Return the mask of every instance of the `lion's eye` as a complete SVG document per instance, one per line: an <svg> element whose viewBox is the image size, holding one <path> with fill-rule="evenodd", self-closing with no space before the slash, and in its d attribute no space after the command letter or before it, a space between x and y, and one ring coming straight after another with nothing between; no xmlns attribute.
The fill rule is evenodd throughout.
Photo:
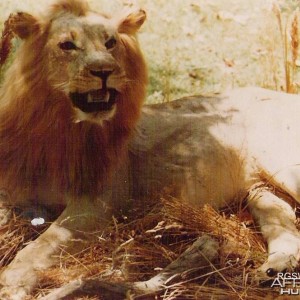
<svg viewBox="0 0 300 300"><path fill-rule="evenodd" d="M114 37L110 38L110 39L106 41L105 45L106 49L110 50L110 49L114 48L117 42L115 38Z"/></svg>
<svg viewBox="0 0 300 300"><path fill-rule="evenodd" d="M77 47L74 43L70 41L66 41L66 42L59 43L59 47L63 50L76 50L77 48Z"/></svg>

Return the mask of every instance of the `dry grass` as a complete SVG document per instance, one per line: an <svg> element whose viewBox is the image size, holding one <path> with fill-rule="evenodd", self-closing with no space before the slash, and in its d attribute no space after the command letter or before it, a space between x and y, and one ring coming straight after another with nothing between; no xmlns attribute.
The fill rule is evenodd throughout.
<svg viewBox="0 0 300 300"><path fill-rule="evenodd" d="M260 287L255 280L255 268L265 260L265 247L260 235L256 233L252 219L245 209L239 211L240 217L227 213L232 210L237 211L237 208L231 208L221 214L209 206L199 209L190 207L175 199L160 199L159 204L147 206L147 213L141 213L146 207L138 207L128 215L117 220L113 220L111 226L104 232L95 234L97 242L91 243L87 249L75 255L61 254L59 266L40 273L41 280L39 286L35 291L34 299L46 294L53 289L78 278L101 278L110 282L137 281L148 279L178 257L200 234L208 233L221 243L220 257L212 272L200 269L193 272L186 272L181 281L170 286L160 298L165 300L176 299L214 299L226 299L230 297L234 299L264 299L267 293L272 297L276 294L270 289ZM15 217L11 221L8 226L2 229L1 242L1 253L5 255L5 263L9 262L24 244L37 236L37 228L29 225L30 223ZM46 227L42 227L39 232L43 231Z"/></svg>

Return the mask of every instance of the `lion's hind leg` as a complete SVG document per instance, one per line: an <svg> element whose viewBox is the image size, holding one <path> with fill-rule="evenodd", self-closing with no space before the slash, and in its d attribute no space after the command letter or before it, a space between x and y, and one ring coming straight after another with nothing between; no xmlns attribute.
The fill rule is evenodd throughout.
<svg viewBox="0 0 300 300"><path fill-rule="evenodd" d="M248 201L249 207L254 218L260 227L262 234L266 240L268 245L268 257L266 262L260 267L259 272L263 278L266 274L269 278L275 276L278 272L282 272L288 270L293 270L297 265L300 258L300 235L298 230L295 225L296 217L294 209L285 201L276 196L266 187L254 188L249 194Z"/></svg>

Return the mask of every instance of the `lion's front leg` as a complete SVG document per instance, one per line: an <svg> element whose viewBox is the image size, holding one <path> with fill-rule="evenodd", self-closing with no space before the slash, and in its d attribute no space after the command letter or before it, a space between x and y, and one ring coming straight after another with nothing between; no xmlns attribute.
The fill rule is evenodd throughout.
<svg viewBox="0 0 300 300"><path fill-rule="evenodd" d="M61 226L56 221L37 239L29 244L17 254L13 261L10 264L2 273L0 277L0 282L3 287L0 293L0 299L21 299L28 294L37 282L37 272L40 270L46 269L55 263L54 255L56 255L67 246L74 236L74 232Z"/></svg>
<svg viewBox="0 0 300 300"><path fill-rule="evenodd" d="M61 252L72 252L77 251L83 248L87 237L91 235L95 230L105 226L110 217L110 212L103 207L105 202L93 201L86 198L69 204L60 216L43 234L20 251L12 262L2 273L0 277L0 282L2 286L0 294L0 299L22 299L29 294L38 281L38 271L46 269L56 263Z"/></svg>
<svg viewBox="0 0 300 300"><path fill-rule="evenodd" d="M296 220L295 212L290 205L283 200L279 198L266 188L260 188L252 191L249 196L248 201L250 209L260 228L262 233L268 244L268 259L259 269L258 276L262 279L275 276L278 272L282 272L286 270L293 270L298 264L300 257L300 234L295 224Z"/></svg>

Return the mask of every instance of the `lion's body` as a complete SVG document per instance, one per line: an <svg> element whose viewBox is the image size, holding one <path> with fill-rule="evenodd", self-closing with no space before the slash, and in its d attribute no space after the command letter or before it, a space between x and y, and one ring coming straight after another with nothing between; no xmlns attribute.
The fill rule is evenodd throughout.
<svg viewBox="0 0 300 300"><path fill-rule="evenodd" d="M237 135L241 132L239 124L234 124L233 116L234 112L221 106L226 104L223 98L213 98L189 97L166 104L145 107L138 132L131 146L133 158L132 162L133 172L136 176L135 182L141 186L134 191L144 191L143 187L148 185L150 194L166 188L176 196L196 205L201 205L205 203L209 203L217 208L221 207L245 194L251 184L243 161L240 141ZM145 174L141 177L142 169ZM159 109L159 114L155 112Z"/></svg>
<svg viewBox="0 0 300 300"><path fill-rule="evenodd" d="M298 96L289 95L256 88L245 88L232 91L227 95L216 97L189 97L168 103L145 107L143 111L142 119L138 126L138 133L131 145L133 174L136 174L137 191L144 192L147 185L152 191L159 191L166 187L173 188L175 194L197 205L208 203L218 208L246 196L251 186L260 181L268 182L288 192L291 196L300 202L300 196L296 192L296 187L300 180L297 170L300 160L298 152L300 148L300 142L297 136L300 126L298 117L300 110L300 102ZM288 188L286 174L295 169L293 176L293 185Z"/></svg>
<svg viewBox="0 0 300 300"><path fill-rule="evenodd" d="M259 276L273 275L278 271L295 268L300 257L300 236L295 224L295 214L293 209L286 201L290 202L290 198L300 203L300 143L298 138L300 134L300 124L299 120L300 106L299 96L292 95L256 88L236 89L220 97L190 97L165 104L161 104L144 108L137 135L131 144L131 170L134 186L132 190L136 198L164 190L194 205L200 206L207 203L219 209L236 201L248 200L248 207L259 225L268 245L269 258L259 271ZM280 199L269 190L268 185L286 194L285 200Z"/></svg>

